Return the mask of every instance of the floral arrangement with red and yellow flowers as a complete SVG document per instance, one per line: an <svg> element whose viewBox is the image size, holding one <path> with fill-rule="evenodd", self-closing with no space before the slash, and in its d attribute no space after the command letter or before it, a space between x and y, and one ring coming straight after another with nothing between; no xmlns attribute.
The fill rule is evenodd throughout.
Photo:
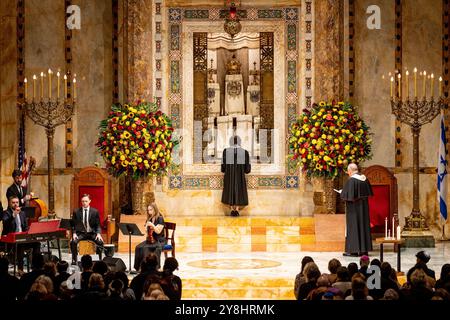
<svg viewBox="0 0 450 320"><path fill-rule="evenodd" d="M116 177L123 175L128 175L134 179L151 176L160 176L165 175L172 160L172 150L179 142L173 138L172 134L174 130L169 117L158 109L156 105L148 102L139 102L133 105L129 104L120 105L120 104L113 105L107 119L103 120L100 124L99 129L99 137L96 145L106 164L107 169L110 174Z"/></svg>
<svg viewBox="0 0 450 320"><path fill-rule="evenodd" d="M372 157L371 142L372 144L370 129L358 115L356 110L349 102L325 102L323 101L318 104L314 104L310 110L305 109L300 117L290 127L289 149L290 149L289 159L297 163L308 176L335 178L339 173L344 171L349 163L353 162L359 163Z"/></svg>

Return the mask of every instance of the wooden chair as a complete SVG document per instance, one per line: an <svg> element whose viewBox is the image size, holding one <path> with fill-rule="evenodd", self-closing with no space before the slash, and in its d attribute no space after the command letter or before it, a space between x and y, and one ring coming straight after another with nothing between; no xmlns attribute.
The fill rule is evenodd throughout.
<svg viewBox="0 0 450 320"><path fill-rule="evenodd" d="M170 222L165 222L164 231L165 233L165 237L167 241L166 245L164 245L163 250L166 259L168 256L168 252L171 252L171 256L175 258L175 237L176 223Z"/></svg>
<svg viewBox="0 0 450 320"><path fill-rule="evenodd" d="M111 235L109 231L112 229L108 227L108 223L113 220L107 218L112 215L111 181L108 174L104 169L96 167L86 167L74 175L71 186L71 213L75 209L80 207L80 201L83 194L90 194L92 199L91 206L99 210L100 220L102 228L102 236L106 244L107 243L111 243Z"/></svg>
<svg viewBox="0 0 450 320"><path fill-rule="evenodd" d="M385 167L378 165L374 165L364 169L363 173L368 179L372 187L374 195L373 197L369 197L369 207L371 227L371 234L378 234L384 236L385 222L385 218L387 217L389 228L394 217L397 226L398 222L398 190L396 177Z"/></svg>

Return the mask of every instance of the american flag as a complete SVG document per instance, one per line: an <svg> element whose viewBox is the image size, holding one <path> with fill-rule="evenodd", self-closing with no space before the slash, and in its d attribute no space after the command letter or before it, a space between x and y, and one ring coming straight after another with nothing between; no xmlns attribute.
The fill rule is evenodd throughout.
<svg viewBox="0 0 450 320"><path fill-rule="evenodd" d="M22 182L21 186L25 188L28 186L29 173L28 166L28 161L26 156L25 141L25 114L22 114L19 131L19 136L18 157L18 168L21 170L22 174Z"/></svg>

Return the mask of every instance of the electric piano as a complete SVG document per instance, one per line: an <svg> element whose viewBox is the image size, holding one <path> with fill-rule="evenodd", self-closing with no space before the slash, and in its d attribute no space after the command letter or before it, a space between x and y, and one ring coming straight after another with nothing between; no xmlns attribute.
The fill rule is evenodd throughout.
<svg viewBox="0 0 450 320"><path fill-rule="evenodd" d="M16 271L17 250L17 246L21 244L36 242L41 242L46 241L47 243L49 259L51 257L50 244L49 242L52 240L57 240L57 244L59 259L61 259L60 238L66 238L66 229L59 228L60 220L48 220L50 221L35 222L31 223L28 231L24 232L12 232L5 235L0 238L0 242L7 244L11 244L15 246L14 255L14 275Z"/></svg>

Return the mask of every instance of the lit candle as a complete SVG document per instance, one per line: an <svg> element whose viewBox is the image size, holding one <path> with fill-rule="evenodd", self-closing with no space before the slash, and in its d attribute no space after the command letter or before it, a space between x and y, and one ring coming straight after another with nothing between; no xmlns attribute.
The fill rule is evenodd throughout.
<svg viewBox="0 0 450 320"><path fill-rule="evenodd" d="M391 81L390 84L390 93L392 99L393 97L393 87L394 77L391 76L390 81Z"/></svg>
<svg viewBox="0 0 450 320"><path fill-rule="evenodd" d="M401 75L399 72L398 77L398 96L400 100L401 98Z"/></svg>
<svg viewBox="0 0 450 320"><path fill-rule="evenodd" d="M417 68L414 68L414 97L417 98Z"/></svg>
<svg viewBox="0 0 450 320"><path fill-rule="evenodd" d="M406 95L409 101L409 72L407 69L406 74Z"/></svg>
<svg viewBox="0 0 450 320"><path fill-rule="evenodd" d="M44 79L44 74L42 71L40 75L41 77L41 99L43 99L44 86L43 77Z"/></svg>
<svg viewBox="0 0 450 320"><path fill-rule="evenodd" d="M434 94L434 75L432 72L431 77L431 98L433 98Z"/></svg>
<svg viewBox="0 0 450 320"><path fill-rule="evenodd" d="M60 73L58 70L57 75L57 97L59 100L60 90Z"/></svg>
<svg viewBox="0 0 450 320"><path fill-rule="evenodd" d="M24 96L25 94L25 102L27 99L27 90L28 86L27 83L27 79L25 76L24 80L25 90Z"/></svg>
<svg viewBox="0 0 450 320"><path fill-rule="evenodd" d="M67 75L65 74L63 78L64 78L64 99L68 98L67 97Z"/></svg>
<svg viewBox="0 0 450 320"><path fill-rule="evenodd" d="M439 97L443 96L442 95L442 77L439 77Z"/></svg>
<svg viewBox="0 0 450 320"><path fill-rule="evenodd" d="M391 231L389 228L388 233L388 239L391 239Z"/></svg>
<svg viewBox="0 0 450 320"><path fill-rule="evenodd" d="M74 78L73 81L73 89L74 97L72 98L76 99L76 78Z"/></svg>
<svg viewBox="0 0 450 320"><path fill-rule="evenodd" d="M423 96L425 99L426 95L426 71L424 71L423 74Z"/></svg>
<svg viewBox="0 0 450 320"><path fill-rule="evenodd" d="M400 225L398 225L396 231L397 229L397 240L400 240L401 238L401 230Z"/></svg>
<svg viewBox="0 0 450 320"><path fill-rule="evenodd" d="M395 238L395 220L393 216L392 221L392 237Z"/></svg>
<svg viewBox="0 0 450 320"><path fill-rule="evenodd" d="M33 75L33 100L35 99L36 93L36 79L37 79L36 75Z"/></svg>
<svg viewBox="0 0 450 320"><path fill-rule="evenodd" d="M386 239L388 235L387 231L388 221L387 216L385 219L385 239Z"/></svg>
<svg viewBox="0 0 450 320"><path fill-rule="evenodd" d="M51 69L48 69L49 85L48 89L49 99L51 99L52 95L51 77L52 72Z"/></svg>

